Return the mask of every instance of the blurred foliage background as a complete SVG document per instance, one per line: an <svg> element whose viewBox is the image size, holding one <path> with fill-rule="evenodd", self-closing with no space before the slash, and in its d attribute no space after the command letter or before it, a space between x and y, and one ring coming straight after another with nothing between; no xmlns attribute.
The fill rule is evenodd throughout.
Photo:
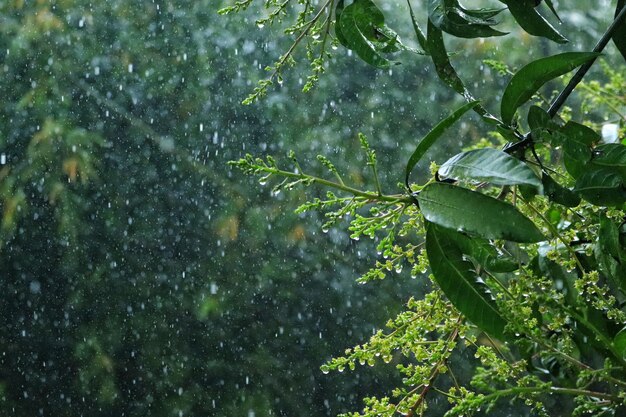
<svg viewBox="0 0 626 417"><path fill-rule="evenodd" d="M318 87L308 95L300 92L309 67L298 62L280 87L273 89L264 101L244 108L240 103L264 75L263 70L291 45L277 27L258 29L253 21L265 12L258 6L236 16L219 17L216 12L226 1L18 1L0 2L0 366L0 409L5 415L28 416L325 416L357 408L362 394L384 393L390 382L383 368L343 377L321 374L318 365L380 328L421 285L404 271L375 284L360 287L353 282L376 259L375 242L351 241L344 229L320 233L316 216L297 216L290 210L306 199L301 190L279 195L228 168L226 162L247 153L284 155L293 148L307 170L323 172L314 156L324 153L355 184L367 183L369 173L358 147L357 132L366 133L379 155L385 187L392 190L402 178L404 164L415 143L457 98L438 83L427 61L409 54L399 57L404 64L384 72L372 69L340 49ZM477 81L471 86L489 103L489 89L506 82L479 61L484 57L521 65L532 54L550 54L550 45L514 32L498 46L490 41L461 44L455 60L461 73ZM560 7L574 49L589 49L611 18L598 7L588 11L585 1L574 1ZM436 160L486 134L467 122L448 143L431 153ZM403 3L386 3L387 12L408 40L411 31Z"/></svg>

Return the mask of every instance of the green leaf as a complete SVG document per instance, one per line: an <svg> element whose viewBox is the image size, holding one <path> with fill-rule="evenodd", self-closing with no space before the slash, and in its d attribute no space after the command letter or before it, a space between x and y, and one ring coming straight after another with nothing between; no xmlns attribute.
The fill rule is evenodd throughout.
<svg viewBox="0 0 626 417"><path fill-rule="evenodd" d="M448 54L443 41L442 31L435 26L429 19L428 24L427 50L430 54L438 76L443 82L459 94L464 97L466 101L471 102L475 101L471 93L467 89L454 68L449 61ZM483 117L486 122L493 123L499 123L499 120L489 113L485 108L480 105L476 105L474 109L477 113Z"/></svg>
<svg viewBox="0 0 626 417"><path fill-rule="evenodd" d="M604 215L600 215L598 236L598 240L601 250L617 259L622 259L623 255L619 239L619 233L618 226L610 219Z"/></svg>
<svg viewBox="0 0 626 417"><path fill-rule="evenodd" d="M427 151L446 130L468 111L478 105L478 101L472 101L460 107L447 117L441 121L421 139L408 161L405 171L405 183L408 188L409 185L409 176L415 166Z"/></svg>
<svg viewBox="0 0 626 417"><path fill-rule="evenodd" d="M626 327L625 327L617 333L613 340L613 344L616 351L622 355L622 357L626 359Z"/></svg>
<svg viewBox="0 0 626 417"><path fill-rule="evenodd" d="M472 38L498 36L506 35L506 32L501 32L490 27L498 23L490 17L482 17L489 14L479 13L470 14L468 10L463 9L456 0L429 0L429 18L433 24L443 31L457 37L464 38Z"/></svg>
<svg viewBox="0 0 626 417"><path fill-rule="evenodd" d="M474 324L482 330L494 337L502 339L506 322L493 299L490 289L474 272L472 263L464 260L462 252L455 243L458 233L440 228L428 222L426 236L426 250L433 275L437 283L446 296L454 306Z"/></svg>
<svg viewBox="0 0 626 417"><path fill-rule="evenodd" d="M581 175L577 180L575 190L586 200L595 205L604 206L620 206L626 202L626 189L624 188L623 181L620 175L611 170L603 169L597 169L593 170L588 170Z"/></svg>
<svg viewBox="0 0 626 417"><path fill-rule="evenodd" d="M581 198L573 191L558 184L555 180L545 173L542 176L542 181L544 190L544 194L549 200L567 207L575 207L580 204Z"/></svg>
<svg viewBox="0 0 626 417"><path fill-rule="evenodd" d="M560 127L549 136L551 142L553 146L561 146L563 150L564 154L563 162L566 169L571 176L576 179L580 177L583 173L588 171L588 164L592 157L591 146L599 140L600 136L592 129L582 124L571 121Z"/></svg>
<svg viewBox="0 0 626 417"><path fill-rule="evenodd" d="M547 111L538 106L532 105L529 109L527 121L531 131L532 138L535 143L546 142L551 142L551 133L559 128L558 124L553 121Z"/></svg>
<svg viewBox="0 0 626 417"><path fill-rule="evenodd" d="M517 186L517 190L526 201L531 201L536 195L540 194L538 188L534 186L522 185Z"/></svg>
<svg viewBox="0 0 626 417"><path fill-rule="evenodd" d="M565 125L559 128L559 131L568 138L570 139L588 146L592 145L600 140L600 135L598 134L592 129L582 124L572 121L568 121Z"/></svg>
<svg viewBox="0 0 626 417"><path fill-rule="evenodd" d="M339 42L345 47L350 48L350 44L343 34L341 27L339 23L341 19L341 14L344 8L344 0L338 0L335 9L335 24L334 26L335 30L335 34Z"/></svg>
<svg viewBox="0 0 626 417"><path fill-rule="evenodd" d="M579 66L597 57L599 53L575 52L568 52L536 60L520 69L512 78L504 91L501 103L501 113L504 124L511 124L516 111L519 107L530 99L538 90L542 86L547 82L570 71Z"/></svg>
<svg viewBox="0 0 626 417"><path fill-rule="evenodd" d="M624 292L626 292L626 255L621 246L619 238L619 232L617 224L601 213L599 221L598 239L594 249L594 253L599 263L602 270L616 288L620 288Z"/></svg>
<svg viewBox="0 0 626 417"><path fill-rule="evenodd" d="M465 14L472 17L477 18L482 20L491 19L499 14L507 8L490 8L472 9L468 10L460 6L459 9Z"/></svg>
<svg viewBox="0 0 626 417"><path fill-rule="evenodd" d="M512 272L519 269L519 262L515 259L511 257L505 256L498 251L488 240L475 237L469 237L461 233L455 233L456 238L455 241L463 254L468 256L483 268L491 272L500 273Z"/></svg>
<svg viewBox="0 0 626 417"><path fill-rule="evenodd" d="M423 32L419 26L416 19L414 14L413 9L410 3L410 0L407 0L408 8L409 6L410 16L412 21L412 25L418 41L420 47L424 50L426 54L430 54L428 49L427 40Z"/></svg>
<svg viewBox="0 0 626 417"><path fill-rule="evenodd" d="M541 129L545 129L552 128L554 124L551 119L549 115L545 110L540 107L534 105L529 108L527 121L529 126L532 131Z"/></svg>
<svg viewBox="0 0 626 417"><path fill-rule="evenodd" d="M546 239L533 223L510 204L468 189L444 183L433 183L426 186L417 196L420 208L425 218L431 222L450 229L467 232L488 239L502 239L517 242L538 242Z"/></svg>
<svg viewBox="0 0 626 417"><path fill-rule="evenodd" d="M398 63L390 61L380 54L407 49L401 42L397 34L384 24L384 15L371 0L355 0L352 4L340 10L338 21L338 39L346 47L355 51L362 60L371 65L380 68L387 68L391 65Z"/></svg>
<svg viewBox="0 0 626 417"><path fill-rule="evenodd" d="M559 16L556 10L552 1L553 0L545 0L545 2L548 6L551 12L552 12L559 22L560 23L562 23L562 21Z"/></svg>
<svg viewBox="0 0 626 417"><path fill-rule="evenodd" d="M512 143L519 141L519 138L516 133L516 130L508 126L502 125L504 124L500 124L496 126L496 131L504 138L508 141Z"/></svg>
<svg viewBox="0 0 626 417"><path fill-rule="evenodd" d="M562 35L540 14L536 11L534 0L499 0L503 3L506 4L509 10L519 25L528 33L535 36L545 37L558 43L566 43L569 41Z"/></svg>
<svg viewBox="0 0 626 417"><path fill-rule="evenodd" d="M592 161L593 165L613 170L614 171L620 173L623 179L626 179L626 146L619 144L604 144L596 147L593 151Z"/></svg>
<svg viewBox="0 0 626 417"><path fill-rule="evenodd" d="M624 59L626 60L626 19L622 19L618 26L613 34L612 39L614 43ZM619 0L616 9L615 13L615 17L617 17L622 8L626 7L626 0Z"/></svg>
<svg viewBox="0 0 626 417"><path fill-rule="evenodd" d="M533 170L520 160L502 151L489 148L473 150L458 154L447 161L439 168L439 174L443 177L459 179L468 179L472 180L485 181L495 185L530 185L542 190L542 184L539 178L535 174Z"/></svg>

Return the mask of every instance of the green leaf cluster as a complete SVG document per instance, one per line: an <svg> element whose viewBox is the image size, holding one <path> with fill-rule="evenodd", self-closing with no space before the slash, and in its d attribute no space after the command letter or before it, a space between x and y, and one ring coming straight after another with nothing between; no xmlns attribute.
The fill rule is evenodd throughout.
<svg viewBox="0 0 626 417"><path fill-rule="evenodd" d="M394 363L403 380L390 397L366 398L363 410L347 416L426 415L441 396L450 403L445 416L474 415L500 407L504 399L521 402L540 415L549 415L554 394L571 398L567 403L573 415L618 415L626 397L626 307L626 176L626 146L622 135L616 143L606 143L589 120L574 121L562 108L612 37L621 52L623 45L619 36L626 24L622 1L618 2L615 19L592 52L562 52L534 60L513 73L500 98L500 119L489 112L474 96L454 68L444 42L444 34L463 39L506 36L494 28L499 9L466 9L456 0L430 0L424 13L428 21L425 35L409 2L409 13L416 40L430 58L441 81L468 102L452 112L418 141L404 168L404 191L393 195L384 195L377 179L376 158L368 156L376 181L376 191L367 191L314 176L269 168L261 162L239 161L244 170L266 172L331 187L352 196L346 207L329 213L334 219L350 213L353 237L367 236L379 242L384 257L361 281L382 278L401 261L410 265L415 278L428 266L430 291L408 302L406 312L389 322L390 333L376 333L368 343L346 351L343 357L333 359L322 367L322 371L355 369L357 364L374 364L380 356L385 363ZM383 14L371 1L357 0L344 9L340 2L335 31L340 42L368 64L385 69L392 63L380 54L400 50L396 34L386 27ZM434 176L424 183L411 183L410 175L426 153L470 110L474 110L492 131L507 142L502 148L482 147L458 153L432 169ZM563 45L567 40L543 14L545 6L558 19L555 5L550 1L502 1L518 25L528 33ZM451 366L457 352L472 352L477 360L471 375L458 378ZM576 73L552 102L544 97L543 87L579 67ZM622 97L612 97L609 117L621 117ZM604 95L598 87L588 88L589 94ZM365 152L371 152L370 144L360 139ZM333 175L338 175L330 164L323 163ZM369 216L358 213L369 205ZM305 208L324 208L321 202Z"/></svg>

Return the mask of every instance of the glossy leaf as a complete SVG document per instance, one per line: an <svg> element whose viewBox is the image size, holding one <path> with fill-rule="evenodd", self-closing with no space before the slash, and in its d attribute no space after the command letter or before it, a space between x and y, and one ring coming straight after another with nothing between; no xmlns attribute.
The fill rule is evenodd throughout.
<svg viewBox="0 0 626 417"><path fill-rule="evenodd" d="M456 0L429 0L428 6L429 18L433 24L443 31L457 37L464 38L472 38L498 36L506 35L507 33L496 30L490 27L498 23L492 19L491 12L473 14L462 8Z"/></svg>
<svg viewBox="0 0 626 417"><path fill-rule="evenodd" d="M514 258L501 254L488 240L475 237L470 237L464 234L455 232L455 241L463 254L468 256L474 260L481 267L491 272L500 273L512 272L519 269L519 262Z"/></svg>
<svg viewBox="0 0 626 417"><path fill-rule="evenodd" d="M344 46L355 51L360 58L367 63L379 68L385 68L397 63L384 58L381 53L394 52L407 49L401 42L397 34L384 24L384 15L371 0L356 0L351 4L340 11L338 21L338 39Z"/></svg>
<svg viewBox="0 0 626 417"><path fill-rule="evenodd" d="M504 91L501 103L501 112L503 121L506 125L511 123L517 109L526 102L547 82L570 71L586 62L596 58L599 54L595 53L579 52L567 52L534 61L520 69L512 78Z"/></svg>
<svg viewBox="0 0 626 417"><path fill-rule="evenodd" d="M626 19L622 19L612 37L612 39L625 61L626 59ZM615 13L615 17L617 17L619 13L626 5L626 0L619 0L616 9Z"/></svg>
<svg viewBox="0 0 626 417"><path fill-rule="evenodd" d="M454 68L449 61L448 54L443 41L442 31L433 24L429 18L428 25L427 48L433 61L437 74L443 82L463 97L469 102L476 101L472 95L467 89ZM478 104L474 109L477 113L483 117L485 121L494 124L499 123L498 119L489 113L485 108Z"/></svg>
<svg viewBox="0 0 626 417"><path fill-rule="evenodd" d="M502 339L506 322L493 299L490 289L474 272L472 263L464 260L463 254L457 245L455 240L458 234L452 231L446 230L429 223L427 227L426 238L426 248L427 254L434 278L441 289L453 305L474 324L482 330L494 337Z"/></svg>
<svg viewBox="0 0 626 417"><path fill-rule="evenodd" d="M534 0L500 0L508 6L509 10L519 25L529 34L546 38L554 41L558 43L568 43L567 39L556 30L535 8Z"/></svg>
<svg viewBox="0 0 626 417"><path fill-rule="evenodd" d="M617 224L602 213L599 220L598 239L594 249L595 255L600 265L601 269L613 284L616 288L620 288L624 293L626 290L626 254L621 246L619 238L619 232Z"/></svg>
<svg viewBox="0 0 626 417"><path fill-rule="evenodd" d="M590 146L596 143L600 140L600 135L590 128L589 127L579 123L571 121L568 121L565 125L559 128L559 131L569 139Z"/></svg>
<svg viewBox="0 0 626 417"><path fill-rule="evenodd" d="M466 9L460 6L460 10L466 15L480 19L491 19L499 14L507 8L492 8L470 9Z"/></svg>
<svg viewBox="0 0 626 417"><path fill-rule="evenodd" d="M542 178L542 182L544 190L544 194L549 200L566 207L575 207L580 204L581 198L573 191L560 185L552 178L548 174L543 174Z"/></svg>
<svg viewBox="0 0 626 417"><path fill-rule="evenodd" d="M495 185L528 185L542 189L542 184L540 180L535 174L533 170L520 160L502 151L490 148L485 148L461 153L451 158L442 165L439 170L440 176L449 178L485 181Z"/></svg>
<svg viewBox="0 0 626 417"><path fill-rule="evenodd" d="M584 172L588 171L587 166L592 156L590 144L596 140L594 138L595 132L588 128L582 129L580 124L570 122L552 133L549 137L552 145L562 147L564 155L563 160L564 165L568 173L575 179L579 178Z"/></svg>
<svg viewBox="0 0 626 417"><path fill-rule="evenodd" d="M616 172L620 173L623 179L626 179L626 146L619 144L604 144L596 147L593 152L592 163L596 166L614 170Z"/></svg>
<svg viewBox="0 0 626 417"><path fill-rule="evenodd" d="M626 358L626 327L625 327L617 333L613 340L613 343L615 350L621 354L623 358Z"/></svg>
<svg viewBox="0 0 626 417"><path fill-rule="evenodd" d="M553 3L552 0L545 0L545 4L549 7L550 10L560 23L562 23L562 21L559 16Z"/></svg>
<svg viewBox="0 0 626 417"><path fill-rule="evenodd" d="M552 127L553 123L549 115L545 110L540 107L534 105L529 108L527 121L529 126L531 130L546 129Z"/></svg>
<svg viewBox="0 0 626 417"><path fill-rule="evenodd" d="M406 0L408 5L413 28L420 47L424 50L426 54L430 54L428 49L427 40L423 32L419 26L415 17L413 9L411 5L410 0Z"/></svg>
<svg viewBox="0 0 626 417"><path fill-rule="evenodd" d="M345 47L350 48L350 44L343 34L341 27L339 23L341 19L341 14L344 8L344 0L338 0L335 9L335 34L339 42Z"/></svg>
<svg viewBox="0 0 626 417"><path fill-rule="evenodd" d="M533 223L510 204L468 189L444 183L432 183L425 187L417 196L420 208L425 218L429 221L444 227L477 235L486 239L501 239L519 242L538 242L546 239Z"/></svg>
<svg viewBox="0 0 626 417"><path fill-rule="evenodd" d="M601 214L599 224L598 241L603 252L607 253L617 259L622 259L624 254L619 241L619 231L616 223L615 223L604 215Z"/></svg>
<svg viewBox="0 0 626 417"><path fill-rule="evenodd" d="M527 120L534 143L547 142L551 142L551 135L553 131L559 128L557 123L553 121L547 111L538 106L532 105L529 109Z"/></svg>
<svg viewBox="0 0 626 417"><path fill-rule="evenodd" d="M440 122L429 132L420 141L408 161L405 171L405 184L409 187L409 176L415 166L427 151L447 129L468 111L478 105L478 101L472 101L462 106L456 110L446 118Z"/></svg>
<svg viewBox="0 0 626 417"><path fill-rule="evenodd" d="M626 189L624 188L623 181L620 175L611 170L603 169L598 169L594 170L588 170L581 175L577 180L575 190L586 200L596 205L603 206L620 206L626 202Z"/></svg>
<svg viewBox="0 0 626 417"><path fill-rule="evenodd" d="M500 124L496 126L496 128L497 132L508 141L512 143L518 142L519 138L516 134L516 130L502 124Z"/></svg>

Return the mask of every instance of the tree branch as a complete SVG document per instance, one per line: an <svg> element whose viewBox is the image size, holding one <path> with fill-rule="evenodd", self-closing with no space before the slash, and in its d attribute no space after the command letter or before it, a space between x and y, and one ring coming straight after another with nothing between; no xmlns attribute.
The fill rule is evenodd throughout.
<svg viewBox="0 0 626 417"><path fill-rule="evenodd" d="M597 58L594 58L582 66L578 70L567 85L550 106L548 113L552 119L560 110L575 88L581 81L591 67L595 62ZM602 52L610 40L620 24L626 19L626 7L623 7L612 23L593 49L593 52ZM524 150L534 142L532 137L529 133L520 141L505 147L504 152L511 154L521 150Z"/></svg>

